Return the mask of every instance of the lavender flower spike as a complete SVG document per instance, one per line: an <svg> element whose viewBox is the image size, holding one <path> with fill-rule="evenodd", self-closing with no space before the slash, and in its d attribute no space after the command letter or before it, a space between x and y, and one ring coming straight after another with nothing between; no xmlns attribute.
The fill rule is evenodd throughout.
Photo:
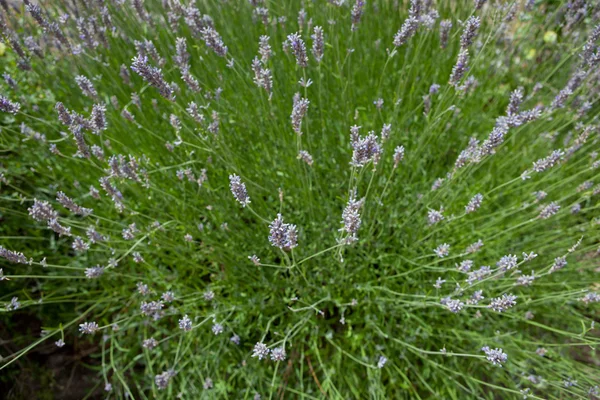
<svg viewBox="0 0 600 400"><path fill-rule="evenodd" d="M475 16L471 16L465 23L463 33L460 40L461 46L462 49L466 49L472 44L474 39L477 35L478 30L480 26L480 18Z"/></svg>
<svg viewBox="0 0 600 400"><path fill-rule="evenodd" d="M393 155L394 163L394 169L398 167L399 163L403 160L405 152L405 150L403 146L397 146L394 151L394 157Z"/></svg>
<svg viewBox="0 0 600 400"><path fill-rule="evenodd" d="M556 202L551 202L551 203L542 208L539 215L539 218L543 219L547 219L554 215L559 211L560 207Z"/></svg>
<svg viewBox="0 0 600 400"><path fill-rule="evenodd" d="M276 219L269 225L270 231L269 240L272 245L281 249L284 250L292 249L297 246L297 230L296 225L284 223L282 215L278 214Z"/></svg>
<svg viewBox="0 0 600 400"><path fill-rule="evenodd" d="M483 200L483 195L481 194L476 194L469 202L465 208L465 213L471 213L479 209Z"/></svg>
<svg viewBox="0 0 600 400"><path fill-rule="evenodd" d="M27 264L27 259L24 255L23 253L19 252L12 251L7 249L2 246L0 246L0 257L4 258L9 261L15 263ZM0 280L4 280L2 278L2 274L0 273L0 274ZM0 272L3 270L0 269Z"/></svg>
<svg viewBox="0 0 600 400"><path fill-rule="evenodd" d="M106 111L106 107L101 104L95 104L92 109L91 113L90 118L91 125L93 129L93 133L98 134L102 131L107 130Z"/></svg>
<svg viewBox="0 0 600 400"><path fill-rule="evenodd" d="M503 312L513 307L516 303L517 296L510 294L504 294L500 297L493 299L488 307L497 312Z"/></svg>
<svg viewBox="0 0 600 400"><path fill-rule="evenodd" d="M321 26L315 26L313 35L310 36L313 41L312 52L315 59L319 64L323 58L324 52L324 45L323 30Z"/></svg>
<svg viewBox="0 0 600 400"><path fill-rule="evenodd" d="M291 47L295 57L297 63L300 67L305 68L308 66L308 60L305 42L303 40L298 33L293 33L295 34L288 35L286 42L284 42L284 46Z"/></svg>
<svg viewBox="0 0 600 400"><path fill-rule="evenodd" d="M353 150L352 160L350 164L355 167L362 167L371 161L376 165L378 162L382 152L382 149L375 132L370 132L365 138L361 138L358 133L358 127L351 127L351 143Z"/></svg>
<svg viewBox="0 0 600 400"><path fill-rule="evenodd" d="M230 189L233 195L238 202L244 207L250 203L250 198L247 192L246 185L242 182L241 183L241 179L237 174L233 174L229 176L230 184Z"/></svg>
<svg viewBox="0 0 600 400"><path fill-rule="evenodd" d="M215 29L209 26L208 26L201 29L201 34L202 38L208 47L212 49L218 55L222 57L226 57L228 49L224 44L221 37Z"/></svg>
<svg viewBox="0 0 600 400"><path fill-rule="evenodd" d="M409 17L403 24L400 29L396 34L393 42L394 46L399 47L406 43L410 38L414 36L419 25L419 20L413 17Z"/></svg>
<svg viewBox="0 0 600 400"><path fill-rule="evenodd" d="M80 332L86 334L94 334L99 328L98 324L95 322L85 322L81 324L80 323L79 328Z"/></svg>
<svg viewBox="0 0 600 400"><path fill-rule="evenodd" d="M504 353L502 349L498 348L494 349L490 349L488 346L484 346L481 350L486 354L486 358L494 365L501 367L506 362L508 357L506 353Z"/></svg>
<svg viewBox="0 0 600 400"><path fill-rule="evenodd" d="M311 154L304 150L300 150L298 155L297 158L303 161L310 166L312 166L313 162L313 158Z"/></svg>
<svg viewBox="0 0 600 400"><path fill-rule="evenodd" d="M7 112L7 113L16 114L20 109L20 103L10 101L9 99L3 96L0 96L0 111Z"/></svg>
<svg viewBox="0 0 600 400"><path fill-rule="evenodd" d="M351 30L355 32L358 28L358 24L359 24L364 11L364 7L366 2L363 0L356 0L356 2L352 9L351 13L352 25Z"/></svg>
<svg viewBox="0 0 600 400"><path fill-rule="evenodd" d="M178 322L179 322L179 328L184 331L190 331L192 328L192 322L188 315L184 315Z"/></svg>
<svg viewBox="0 0 600 400"><path fill-rule="evenodd" d="M293 99L293 107L292 112L290 117L293 129L298 135L302 135L301 127L302 121L308 109L310 103L309 99L301 98L298 92Z"/></svg>
<svg viewBox="0 0 600 400"><path fill-rule="evenodd" d="M452 27L452 22L449 20L442 20L440 23L439 29L440 37L440 47L444 50L447 46L449 36L449 32Z"/></svg>
<svg viewBox="0 0 600 400"><path fill-rule="evenodd" d="M467 49L463 49L459 54L455 66L453 67L451 75L449 80L449 84L458 88L458 84L468 70L469 69L468 65L469 61L469 53Z"/></svg>
<svg viewBox="0 0 600 400"><path fill-rule="evenodd" d="M131 68L134 72L138 73L143 79L159 90L161 95L169 100L174 100L174 89L163 79L162 71L158 68L148 65L148 57L141 54L139 54L133 58Z"/></svg>
<svg viewBox="0 0 600 400"><path fill-rule="evenodd" d="M270 351L267 346L263 343L261 342L257 342L259 343L256 343L253 350L252 357L259 358L257 359L261 360L265 358L269 355Z"/></svg>
<svg viewBox="0 0 600 400"><path fill-rule="evenodd" d="M79 87L82 91L85 96L96 99L98 96L98 94L92 83L87 77L79 75L75 77L75 80Z"/></svg>
<svg viewBox="0 0 600 400"><path fill-rule="evenodd" d="M364 203L364 199L356 200L356 194L357 193L353 192L350 197L348 201L347 205L343 211L342 216L342 222L344 226L339 231L345 231L349 236L344 240L345 244L349 244L358 240L357 233L359 229L361 224L361 220L360 209Z"/></svg>

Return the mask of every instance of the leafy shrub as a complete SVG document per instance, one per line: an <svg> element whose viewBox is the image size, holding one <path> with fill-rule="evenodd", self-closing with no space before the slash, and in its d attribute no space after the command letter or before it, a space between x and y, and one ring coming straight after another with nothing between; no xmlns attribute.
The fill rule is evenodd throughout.
<svg viewBox="0 0 600 400"><path fill-rule="evenodd" d="M598 7L580 2L430 2L313 0L304 2L212 1L183 4L176 0L79 2L46 2L41 7L27 1L22 9L4 2L3 38L13 51L6 57L5 94L0 100L3 113L2 237L4 322L9 325L19 310L29 310L43 321L44 332L29 332L20 351L4 354L2 368L17 369L17 361L43 342L65 346L82 336L96 344L98 379L111 397L262 398L593 398L598 396L597 331L599 214L597 101L600 78Z"/></svg>

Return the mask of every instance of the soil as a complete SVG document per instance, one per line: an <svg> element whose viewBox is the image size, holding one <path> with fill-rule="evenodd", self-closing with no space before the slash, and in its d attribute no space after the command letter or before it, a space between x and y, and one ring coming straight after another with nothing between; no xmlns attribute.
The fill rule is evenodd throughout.
<svg viewBox="0 0 600 400"><path fill-rule="evenodd" d="M86 399L93 400L105 398L103 381L99 377L98 370L100 363L97 359L89 357L94 353L98 354L98 346L92 343L78 340L72 343L68 343L61 348L57 347L54 343L60 337L53 337L33 349L6 368L0 374L0 399L36 399L43 400L48 399L77 400ZM29 344L32 337L40 336L42 330L40 321L32 314L23 310L9 313L4 313L0 319L0 356L7 358ZM20 338L29 338L24 341Z"/></svg>

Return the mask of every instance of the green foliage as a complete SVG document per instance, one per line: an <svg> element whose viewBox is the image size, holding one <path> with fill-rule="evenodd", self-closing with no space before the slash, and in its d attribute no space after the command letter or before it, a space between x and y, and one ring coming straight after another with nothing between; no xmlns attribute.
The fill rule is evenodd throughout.
<svg viewBox="0 0 600 400"><path fill-rule="evenodd" d="M60 26L73 51L57 44L57 35L38 26L26 8L10 11L3 38L32 36L41 41L44 57L9 53L1 60L18 85L16 92L5 85L1 93L22 106L16 115L2 113L1 151L0 242L4 248L26 254L28 265L0 259L6 280L0 281L0 300L8 306L16 296L22 309L2 312L2 323L10 326L20 347L2 355L1 369L15 377L28 353L64 337L68 350L83 339L77 327L84 322L97 322L100 328L90 340L89 367L98 372L98 385L90 388L90 396L110 382L112 398L254 398L256 392L266 398L451 398L592 398L600 371L596 359L598 302L588 301L598 290L599 213L597 104L599 81L598 64L583 64L580 56L598 18L593 6L583 19L564 2L488 4L476 11L472 2L439 2L433 25L428 28L426 16L435 9L422 4L421 25L405 45L393 46L394 36L409 15L408 2L375 0L366 4L359 22L352 28L353 4L335 5L336 1L260 2L228 0L195 2L200 15L209 15L228 52L223 58L208 47L193 23L191 7L147 0L142 17L133 3L105 2L110 25L100 4L45 2L43 17L56 22L65 11L73 16ZM179 86L171 102L130 67L145 39L153 42L157 55L147 48L148 64L161 69L166 84ZM470 48L469 70L456 88L448 83L461 48L462 20L478 15L482 24ZM353 166L352 125L360 126L362 138L372 131L382 152L363 166ZM280 249L269 244L269 224L280 214L298 229L298 247ZM107 129L96 132L83 119L64 126L57 117L56 102L87 119L96 103L106 107ZM60 235L26 214L35 200L49 202L73 236ZM268 35L273 54L261 67L271 70L272 93L256 85L252 64L262 35ZM506 125L507 108L521 86L525 95L518 112L540 110L530 121L517 121L491 146L489 135ZM186 38L189 72L200 84L199 93L188 88L175 59L177 38ZM341 214L354 193L361 202L357 210L361 224L351 244ZM309 60L306 69L298 65L293 49L283 43L296 31L304 39ZM252 356L255 343L286 350L286 361L260 360ZM291 124L295 93L310 102L298 135ZM240 175L251 201L243 208L229 190L230 174ZM143 302L158 301L167 290L175 293L156 319L143 314ZM472 259L472 271L489 265L491 274L469 283L457 264ZM311 54L313 27L323 26L325 45L321 63ZM56 199L58 190L93 213L84 217L66 209ZM516 305L500 313L487 306L503 294L517 295ZM531 164L562 148L560 160L542 172L534 172ZM46 332L15 329L17 318L38 318ZM487 360L482 347L501 348L508 358L500 367ZM122 194L123 211L99 185L103 176ZM445 18L453 22L447 46L442 49L438 23ZM81 75L90 79L98 96L86 96L74 78ZM454 163L473 137L478 140L464 166ZM515 254L520 261L505 272L497 264L503 256ZM468 214L464 208L476 194L484 195L480 208ZM555 215L541 219L541 209L554 202L561 207ZM85 233L90 226L107 239L92 244ZM172 370L174 374L163 390L154 377ZM91 245L88 251L73 250L76 235ZM101 277L86 278L86 268L105 267ZM445 219L432 225L427 214L440 209ZM180 330L179 322L186 315L192 319L192 331ZM202 117L194 119L186 109L195 101ZM449 255L439 258L433 250L449 243ZM554 272L555 258L566 256L567 266ZM552 103L557 94L569 88L564 104ZM155 349L143 348L143 341L154 337L159 343ZM310 165L297 157L302 149L313 155ZM392 124L389 139L380 137L384 124ZM396 147L404 146L404 160L395 162ZM518 285L520 278L534 273L531 285ZM480 240L485 245L471 254L466 248ZM469 301L476 290L483 290L483 301ZM124 233L133 223L137 230L129 240ZM85 145L74 140L81 126ZM532 252L539 255L530 261L519 255ZM462 302L456 313L448 298ZM584 79L574 84L572 78L583 71ZM223 333L214 334L215 323L223 326ZM32 71L17 70L26 61ZM119 74L123 64L130 77Z"/></svg>

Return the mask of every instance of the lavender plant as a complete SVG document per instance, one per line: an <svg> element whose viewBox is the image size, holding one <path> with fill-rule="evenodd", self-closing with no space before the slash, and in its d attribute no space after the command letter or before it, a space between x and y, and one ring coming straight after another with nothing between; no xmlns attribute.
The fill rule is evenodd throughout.
<svg viewBox="0 0 600 400"><path fill-rule="evenodd" d="M598 99L600 94L600 7L592 2L319 0L281 4L263 1L109 1L65 3L51 0L19 7L1 1L4 80L0 94L1 145L0 194L0 299L3 332L0 369L11 383L36 352L66 352L88 342L97 384L88 388L88 396L119 398L414 398L593 399L600 398L598 354L600 215ZM34 318L43 328L24 331L17 322Z"/></svg>

